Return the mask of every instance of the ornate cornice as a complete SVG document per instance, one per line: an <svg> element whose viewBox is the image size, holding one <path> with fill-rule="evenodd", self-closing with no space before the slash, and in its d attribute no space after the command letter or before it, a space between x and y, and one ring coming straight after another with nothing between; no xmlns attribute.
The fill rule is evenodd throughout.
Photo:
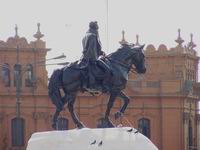
<svg viewBox="0 0 200 150"><path fill-rule="evenodd" d="M189 43L188 42L188 46L183 46L183 44L184 40L182 38L180 33L181 31L182 30L178 29L178 36L176 40L175 41L177 44L177 46L169 49L168 51L167 47L163 44L161 44L158 49L157 51L154 46L152 44L147 46L146 51L145 49L145 53L146 57L159 57L168 56L166 57L171 56L176 56L176 57L181 54L188 55L189 55L195 58L198 58L197 54L195 50L192 48L196 47L196 45L193 41L193 34L190 35L191 39Z"/></svg>
<svg viewBox="0 0 200 150"><path fill-rule="evenodd" d="M36 34L34 34L34 36L36 39L36 41L31 41L33 42L28 43L26 38L24 37L20 37L18 34L18 28L16 24L15 29L15 35L12 37L10 37L5 41L0 40L0 50L11 49L12 51L13 47L15 50L18 46L20 50L23 49L31 49L35 48L38 49L38 48L42 49L46 49L45 42L41 40L40 39L44 36L40 31L40 25L39 23L37 24L38 28Z"/></svg>

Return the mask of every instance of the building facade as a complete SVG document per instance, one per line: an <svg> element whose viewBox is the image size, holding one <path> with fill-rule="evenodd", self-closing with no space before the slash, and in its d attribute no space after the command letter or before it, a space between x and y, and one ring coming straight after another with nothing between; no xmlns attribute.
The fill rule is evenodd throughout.
<svg viewBox="0 0 200 150"><path fill-rule="evenodd" d="M38 32L33 36L37 39L29 43L26 38L18 36L18 27L15 28L15 33L14 37L10 37L5 41L0 41L0 73L1 71L0 80L0 150L12 150L25 149L27 142L33 132L37 131L42 131L46 130L50 128L48 121L49 117L47 112L49 111L49 107L53 108L47 96L47 84L48 80L47 75L45 64L46 53L51 49L46 49L45 42L40 39L40 38L44 37L40 31L40 26L38 23Z"/></svg>
<svg viewBox="0 0 200 150"><path fill-rule="evenodd" d="M159 149L171 150L172 149L174 150L197 149L198 145L198 136L197 134L199 118L198 109L199 93L200 95L199 83L197 83L198 77L197 69L199 60L194 49L195 45L193 42L192 35L191 36L191 41L184 47L183 44L184 40L180 37L180 30L176 41L177 45L176 47L168 49L165 45L161 44L156 50L153 45L149 45L146 47L145 54L147 61L147 72L141 80L136 75L130 76L129 84L132 86L127 89L133 91L133 101L137 100L137 102L133 102L133 106L140 105L138 109L139 112L133 112L134 116L137 118L135 123L137 126L137 122L141 117L150 121L149 125L151 140L157 145ZM143 109L140 108L143 106Z"/></svg>
<svg viewBox="0 0 200 150"><path fill-rule="evenodd" d="M152 142L161 150L182 150L197 149L200 144L200 117L198 113L198 103L200 95L200 83L197 82L198 74L198 64L199 58L194 50L195 46L191 34L191 41L185 46L183 46L183 40L180 35L180 30L176 42L178 46L168 49L164 44L160 45L157 50L152 44L147 46L145 52L147 67L147 73L144 75L138 75L130 72L129 79L125 92L131 98L130 103L124 115L121 119L115 121L113 115L123 103L117 99L111 114L112 121L117 125L132 126L151 139ZM52 130L51 125L52 116L56 108L52 105L47 93L47 85L48 81L47 72L45 68L45 62L46 54L50 49L46 48L45 42L40 39L44 36L40 31L40 24L34 36L37 40L28 43L26 39L19 36L17 28L15 30L15 36L7 39L7 41L0 41L0 73L1 71L0 82L0 150L25 150L29 137L35 132ZM92 128L97 127L106 110L108 95L100 95L92 96L86 93L80 93L77 99L75 109L79 117L86 126ZM66 107L61 114L58 123L58 129L62 130L74 128L71 118ZM138 36L137 37L136 45L139 45ZM124 34L121 42L125 41Z"/></svg>

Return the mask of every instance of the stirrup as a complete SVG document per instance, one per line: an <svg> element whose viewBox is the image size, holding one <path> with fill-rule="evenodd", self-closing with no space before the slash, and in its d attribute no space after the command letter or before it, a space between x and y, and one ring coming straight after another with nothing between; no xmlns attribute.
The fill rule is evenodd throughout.
<svg viewBox="0 0 200 150"><path fill-rule="evenodd" d="M97 93L98 95L100 91L94 88L89 88L85 87L84 89L92 95L95 96Z"/></svg>

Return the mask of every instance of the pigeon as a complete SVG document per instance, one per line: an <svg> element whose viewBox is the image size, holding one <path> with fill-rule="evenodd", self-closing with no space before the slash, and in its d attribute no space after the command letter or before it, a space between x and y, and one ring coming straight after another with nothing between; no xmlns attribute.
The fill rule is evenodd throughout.
<svg viewBox="0 0 200 150"><path fill-rule="evenodd" d="M134 133L135 133L135 134L139 132L137 129Z"/></svg>
<svg viewBox="0 0 200 150"><path fill-rule="evenodd" d="M126 131L128 132L132 132L133 130L133 128L132 128L128 130Z"/></svg>
<svg viewBox="0 0 200 150"><path fill-rule="evenodd" d="M103 142L104 141L100 141L98 145L98 146L102 146Z"/></svg>
<svg viewBox="0 0 200 150"><path fill-rule="evenodd" d="M89 145L92 145L96 143L96 140L95 140Z"/></svg>

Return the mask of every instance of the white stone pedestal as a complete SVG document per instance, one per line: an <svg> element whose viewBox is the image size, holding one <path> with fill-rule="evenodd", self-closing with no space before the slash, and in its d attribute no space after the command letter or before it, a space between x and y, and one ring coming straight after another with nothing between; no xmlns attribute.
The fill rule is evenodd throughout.
<svg viewBox="0 0 200 150"><path fill-rule="evenodd" d="M137 130L133 128L132 127L132 131L127 131L131 129L131 127L130 127L124 127L120 128L103 128L93 129L87 128L81 129L77 129L62 131L56 131L42 132L34 133L29 140L27 148L27 150L158 150L154 144L146 137L139 133L140 132L135 133Z"/></svg>

